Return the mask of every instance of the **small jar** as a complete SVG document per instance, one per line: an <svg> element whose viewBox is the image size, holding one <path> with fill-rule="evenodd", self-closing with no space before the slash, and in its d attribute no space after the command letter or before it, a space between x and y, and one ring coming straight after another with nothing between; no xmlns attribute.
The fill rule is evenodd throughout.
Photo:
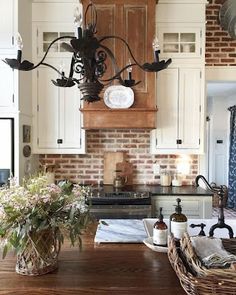
<svg viewBox="0 0 236 295"><path fill-rule="evenodd" d="M163 186L170 186L171 184L171 176L169 172L167 171L165 171L161 173L160 178L160 185Z"/></svg>

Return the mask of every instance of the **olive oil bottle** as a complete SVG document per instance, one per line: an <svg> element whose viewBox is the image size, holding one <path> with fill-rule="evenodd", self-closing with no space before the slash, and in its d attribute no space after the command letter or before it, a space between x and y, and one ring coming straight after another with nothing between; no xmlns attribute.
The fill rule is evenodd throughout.
<svg viewBox="0 0 236 295"><path fill-rule="evenodd" d="M155 223L153 229L153 244L157 246L161 246L166 247L167 245L168 228L165 222L163 221L162 208L160 208L160 213L158 219Z"/></svg>
<svg viewBox="0 0 236 295"><path fill-rule="evenodd" d="M187 232L187 218L182 212L182 207L180 204L182 199L178 198L176 199L177 203L175 210L175 214L174 212L170 217L170 232L173 234L174 238L178 240L181 239L184 233Z"/></svg>

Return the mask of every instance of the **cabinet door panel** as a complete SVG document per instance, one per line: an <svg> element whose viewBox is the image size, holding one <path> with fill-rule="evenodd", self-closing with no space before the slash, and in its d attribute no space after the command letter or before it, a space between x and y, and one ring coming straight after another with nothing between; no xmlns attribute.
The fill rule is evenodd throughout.
<svg viewBox="0 0 236 295"><path fill-rule="evenodd" d="M180 77L179 114L179 137L182 141L180 148L199 148L200 130L200 113L201 91L201 69L180 69Z"/></svg>
<svg viewBox="0 0 236 295"><path fill-rule="evenodd" d="M11 111L14 106L14 101L13 97L14 91L14 73L12 69L4 63L2 61L0 64L0 92L1 90L0 99L0 110L3 111Z"/></svg>
<svg viewBox="0 0 236 295"><path fill-rule="evenodd" d="M158 73L157 82L157 106L158 110L157 115L157 128L156 132L157 142L157 148L164 149L173 149L177 147L176 143L178 126L177 122L178 120L178 69L166 69L166 70Z"/></svg>
<svg viewBox="0 0 236 295"><path fill-rule="evenodd" d="M1 9L0 12L0 49L9 49L13 48L13 43L12 38L14 35L14 0L0 0Z"/></svg>
<svg viewBox="0 0 236 295"><path fill-rule="evenodd" d="M59 98L59 88L52 84L51 79L55 79L55 73L52 69L43 67L38 70L37 96L38 100L37 99L38 107L38 119L37 123L38 133L38 148L46 149L57 148L58 130Z"/></svg>
<svg viewBox="0 0 236 295"><path fill-rule="evenodd" d="M63 144L59 148L80 148L81 142L81 124L80 103L80 98L81 100L80 92L78 88L74 86L75 87L69 88L62 88L60 91L60 118L59 122L60 125L59 130L60 138L63 138Z"/></svg>

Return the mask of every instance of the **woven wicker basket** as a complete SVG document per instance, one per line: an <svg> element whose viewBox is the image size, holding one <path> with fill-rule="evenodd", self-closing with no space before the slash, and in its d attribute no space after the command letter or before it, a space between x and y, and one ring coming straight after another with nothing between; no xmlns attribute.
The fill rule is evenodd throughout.
<svg viewBox="0 0 236 295"><path fill-rule="evenodd" d="M16 270L17 273L22 275L35 276L42 275L54 271L57 267L58 256L60 249L60 244L56 236L56 231L48 230L42 231L29 233L27 241L23 250L17 255Z"/></svg>
<svg viewBox="0 0 236 295"><path fill-rule="evenodd" d="M177 247L175 241L172 236L169 238L169 242L168 253L169 260L179 279L182 286L186 293L190 295L207 295L211 294L218 295L231 295L236 294L236 270L230 268L226 269L208 269L202 265L201 261L198 258L191 244L190 237L186 234L182 240L180 247ZM232 239L223 239L223 242L225 249L234 254L236 254L236 238Z"/></svg>

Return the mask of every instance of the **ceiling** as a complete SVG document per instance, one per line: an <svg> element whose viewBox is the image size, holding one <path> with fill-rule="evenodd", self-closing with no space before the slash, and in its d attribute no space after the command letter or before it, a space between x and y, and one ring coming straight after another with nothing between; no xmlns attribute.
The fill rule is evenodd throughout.
<svg viewBox="0 0 236 295"><path fill-rule="evenodd" d="M226 97L234 95L236 96L236 82L208 82L207 85L207 94L208 98L210 96L214 97L215 96L222 96Z"/></svg>

